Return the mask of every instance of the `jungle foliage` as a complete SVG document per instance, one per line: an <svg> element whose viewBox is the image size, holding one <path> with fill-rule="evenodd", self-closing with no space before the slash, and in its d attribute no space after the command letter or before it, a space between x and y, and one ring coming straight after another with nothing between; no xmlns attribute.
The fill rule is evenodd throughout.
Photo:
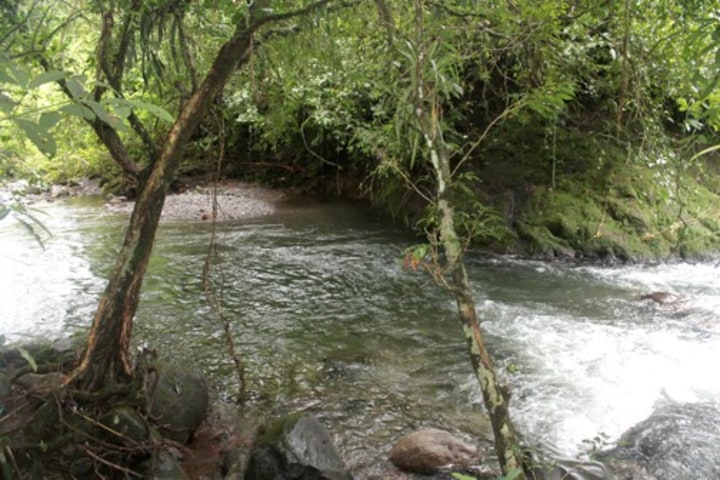
<svg viewBox="0 0 720 480"><path fill-rule="evenodd" d="M716 194L713 159L693 154L716 142L720 119L720 34L715 3L701 0L631 2L627 0L604 2L542 0L486 3L473 1L425 2L427 27L434 37L427 54L442 96L442 119L458 176L452 186L468 200L463 211L478 223L488 245L522 244L527 251L548 255L579 254L601 256L625 249L627 256L681 253L682 236L700 241L695 251L714 243L712 205L704 201ZM432 190L425 148L405 120L410 112L407 64L418 52L411 39L412 13L403 2L363 1L349 7L347 15L308 17L314 29L276 28L255 38L250 66L235 76L191 143L179 172L193 174L210 171L214 150L223 144L225 174L317 192L369 197L387 211L413 224L424 216L425 198ZM81 10L63 2L2 2L0 65L2 144L0 171L4 176L27 176L38 182L58 182L89 174L102 174L115 187L136 174L131 167L119 169L83 122L102 122L116 129L138 171L150 164L159 143L221 41L230 31L236 10L232 2L87 2ZM570 219L558 230L538 206L557 208L564 195L590 198L602 211L580 235ZM632 199L642 213L640 221L632 221L601 206L614 198L612 180L627 171L654 188ZM610 246L589 247L583 236L605 239L601 226L609 226ZM656 246L627 244L646 234L667 240ZM583 217L577 208L563 204L563 216ZM281 2L266 11L278 11L291 2ZM574 230L574 235L556 236L560 230Z"/></svg>

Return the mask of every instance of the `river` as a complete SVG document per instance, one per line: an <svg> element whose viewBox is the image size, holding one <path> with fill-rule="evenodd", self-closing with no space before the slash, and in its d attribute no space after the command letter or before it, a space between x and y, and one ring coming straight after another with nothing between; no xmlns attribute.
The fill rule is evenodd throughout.
<svg viewBox="0 0 720 480"><path fill-rule="evenodd" d="M467 437L488 436L478 386L472 374L452 299L424 274L402 271L400 256L416 238L357 206L313 203L288 207L266 217L218 224L216 284L222 285L224 315L231 320L237 346L247 367L251 404L266 416L298 408L315 412L333 432L350 466L358 472L370 470L402 433L425 425L449 429ZM488 345L503 377L512 387L511 415L530 444L549 446L569 457L616 439L664 403L711 405L712 409L688 409L688 415L711 415L720 407L720 384L716 371L720 358L720 277L716 264L674 264L609 266L531 261L504 257L470 256L469 268ZM0 333L13 342L37 336L57 336L87 329L119 245L127 217L106 212L100 200L78 199L38 207L37 215L52 233L42 248L9 218L0 223ZM222 328L215 311L206 304L201 275L212 230L207 223L163 223L146 278L135 326L135 342L153 346L163 359L193 366L207 373L216 396L230 401L236 393L234 367L225 352ZM720 468L720 418L703 418L712 432L698 432L698 441L713 439L713 468ZM643 292L669 290L683 297L679 304L662 306L638 299Z"/></svg>

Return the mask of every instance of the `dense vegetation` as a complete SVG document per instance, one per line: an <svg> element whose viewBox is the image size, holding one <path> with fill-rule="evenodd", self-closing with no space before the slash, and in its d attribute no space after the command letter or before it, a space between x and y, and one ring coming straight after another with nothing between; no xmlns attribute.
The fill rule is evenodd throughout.
<svg viewBox="0 0 720 480"><path fill-rule="evenodd" d="M720 45L713 2L565 2L502 2L491 7L479 2L427 2L427 53L442 107L439 113L458 173L453 183L465 198L465 215L481 223L478 234L493 248L551 256L621 258L697 255L716 250L719 219L715 206L718 189L712 155L695 155L715 143L720 121L718 75ZM419 49L413 31L413 16L402 2L367 1L350 6L351 15L316 15L287 30L278 27L255 40L250 66L234 77L187 149L180 173L197 176L221 168L223 174L316 192L367 197L388 212L413 224L422 218L429 185L424 146L407 121L410 78ZM210 57L232 25L233 3L215 2L220 8L166 1L105 5L89 2L82 11L60 3L4 4L0 73L3 134L0 171L4 177L25 177L41 183L70 181L84 175L102 175L115 190L134 177L121 172L85 122L96 114L114 127L127 144L130 158L141 167L149 164L172 119L207 68ZM115 11L113 37L101 22ZM125 54L122 76L113 75L121 54ZM75 93L62 92L58 80ZM135 15L120 16L128 7Z"/></svg>
<svg viewBox="0 0 720 480"><path fill-rule="evenodd" d="M709 254L718 248L718 188L713 155L720 125L720 39L714 2L607 2L511 1L494 5L478 2L390 1L249 2L238 6L234 1L193 2L129 0L75 3L0 0L0 122L1 126L0 175L6 179L25 178L37 183L67 182L88 174L103 177L107 189L137 195L128 229L80 359L60 376L64 412L91 411L100 419L110 405L131 401L138 412L152 413L141 403L154 395L148 380L157 367L134 362L129 347L135 313L165 197L177 175L233 176L320 193L366 197L391 214L426 231L429 242L408 251L407 266L422 265L454 294L472 362L493 427L499 461L503 474L529 472L508 415L508 396L498 382L483 340L462 256L470 241L501 251L521 251L544 256L625 259ZM29 434L60 425L51 397L29 423ZM68 438L62 430L52 448L61 454ZM8 214L7 200L1 200L0 218ZM89 451L93 465L108 464Z"/></svg>

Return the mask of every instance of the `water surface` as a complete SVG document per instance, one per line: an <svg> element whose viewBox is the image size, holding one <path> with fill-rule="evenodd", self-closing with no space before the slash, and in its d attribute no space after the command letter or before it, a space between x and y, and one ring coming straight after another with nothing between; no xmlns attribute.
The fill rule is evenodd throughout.
<svg viewBox="0 0 720 480"><path fill-rule="evenodd" d="M472 439L488 434L477 383L472 374L452 298L423 274L403 271L399 262L403 249L417 241L406 232L353 205L308 204L296 206L253 220L218 225L213 283L247 369L251 407L260 417L303 408L316 413L334 433L347 460L357 472L370 471L383 457L399 434L424 426L444 427ZM530 444L550 445L565 455L579 454L604 434L610 441L650 415L660 402L720 405L720 384L713 370L720 360L720 278L715 264L604 267L477 256L468 260L479 312L501 377L512 385L512 416ZM36 335L57 335L88 327L117 251L126 218L108 213L99 202L78 199L70 203L44 205L42 219L53 234L41 248L8 219L0 225L0 333L14 340ZM168 361L189 365L206 372L217 397L231 401L237 393L234 368L225 350L222 323L206 300L202 276L212 231L206 223L167 223L162 226L145 281L135 326L136 342L151 345ZM670 290L688 299L678 306L660 306L638 300L641 294L655 290Z"/></svg>

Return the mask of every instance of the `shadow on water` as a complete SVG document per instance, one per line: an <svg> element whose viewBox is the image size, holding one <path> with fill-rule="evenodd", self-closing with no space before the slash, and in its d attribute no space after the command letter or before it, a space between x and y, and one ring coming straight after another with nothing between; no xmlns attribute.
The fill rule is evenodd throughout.
<svg viewBox="0 0 720 480"><path fill-rule="evenodd" d="M372 471L401 433L424 426L447 428L473 439L489 435L477 383L471 373L452 299L420 273L403 272L399 260L404 248L417 241L407 233L355 207L318 204L288 208L268 217L218 225L214 285L222 291L224 315L231 321L239 352L247 366L251 412L258 418L293 409L311 409L329 425L350 465L359 473ZM657 403L667 398L681 404L719 403L720 387L707 368L720 360L720 329L718 322L720 283L715 269L707 265L634 266L609 268L477 256L469 261L480 317L502 377L512 385L514 419L531 443L551 445L566 456L587 450L602 433L612 440L651 415ZM126 219L106 214L100 204L47 205L53 237L43 252L11 227L0 228L3 257L2 292L10 292L0 307L1 332L15 338L30 334L53 334L87 328L114 260ZM231 401L237 392L234 368L226 353L221 324L206 301L201 274L212 230L205 223L162 224L145 281L135 326L136 341L149 343L166 361L190 365L206 373L218 397ZM667 308L638 300L648 290L670 290L690 298L689 304ZM699 423L701 431L686 433L701 442L718 424L717 418ZM717 441L708 453L720 460Z"/></svg>

